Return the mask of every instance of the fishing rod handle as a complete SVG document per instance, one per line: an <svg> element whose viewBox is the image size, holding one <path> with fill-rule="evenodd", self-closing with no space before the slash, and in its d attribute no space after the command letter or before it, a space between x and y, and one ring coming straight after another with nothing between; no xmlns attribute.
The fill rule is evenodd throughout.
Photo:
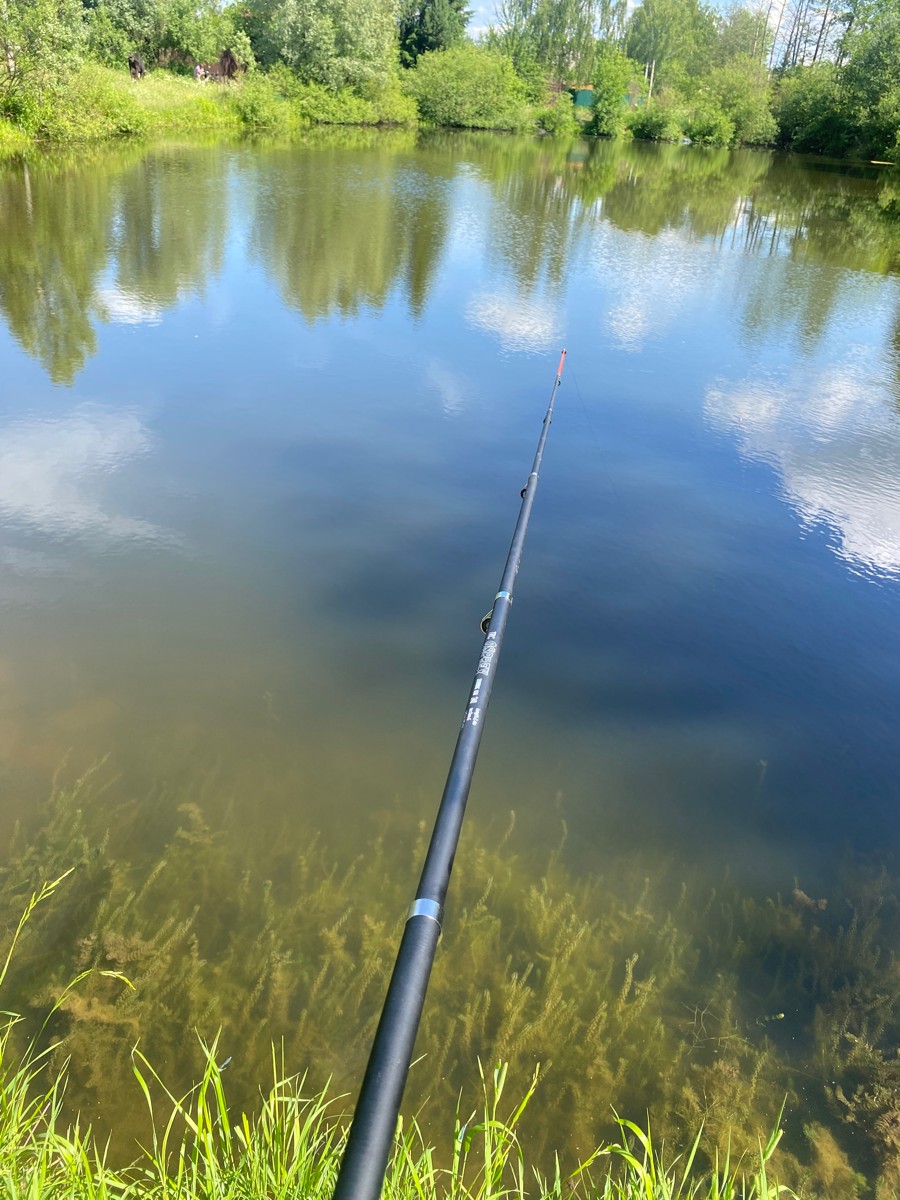
<svg viewBox="0 0 900 1200"><path fill-rule="evenodd" d="M396 1128L398 1115L440 931L440 923L432 917L422 913L408 917L360 1092L332 1200L376 1200L380 1196Z"/></svg>

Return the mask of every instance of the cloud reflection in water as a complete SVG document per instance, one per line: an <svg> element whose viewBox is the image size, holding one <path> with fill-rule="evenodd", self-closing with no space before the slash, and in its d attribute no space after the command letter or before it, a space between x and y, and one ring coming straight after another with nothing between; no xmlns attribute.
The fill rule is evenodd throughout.
<svg viewBox="0 0 900 1200"><path fill-rule="evenodd" d="M106 481L130 462L151 452L154 443L151 433L136 413L83 405L69 414L51 419L29 419L13 422L0 429L0 517L6 530L24 530L61 538L79 538L104 543L135 540L171 543L172 537L153 524L117 513L106 493ZM27 556L4 552L6 566L29 561Z"/></svg>
<svg viewBox="0 0 900 1200"><path fill-rule="evenodd" d="M507 293L484 293L472 297L466 308L466 317L469 323L482 331L498 336L504 351L546 351L562 343L560 316L545 299Z"/></svg>
<svg viewBox="0 0 900 1200"><path fill-rule="evenodd" d="M813 373L807 365L788 382L750 381L709 389L705 410L718 427L738 426L742 451L751 458L772 463L781 476L787 497L806 525L825 524L837 532L836 552L857 569L881 574L900 575L900 417L893 407L884 374L858 351Z"/></svg>

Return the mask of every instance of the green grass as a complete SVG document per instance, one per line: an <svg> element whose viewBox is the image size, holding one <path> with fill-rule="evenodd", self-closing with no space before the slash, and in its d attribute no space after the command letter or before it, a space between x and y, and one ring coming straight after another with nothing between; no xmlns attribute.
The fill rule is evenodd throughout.
<svg viewBox="0 0 900 1200"><path fill-rule="evenodd" d="M189 138L193 140L217 139L253 135L290 137L315 125L378 126L418 126L420 113L409 78L403 85L398 77L364 95L345 89L336 91L302 81L284 66L266 73L254 72L230 84L203 83L158 69L136 83L126 72L90 62L65 77L46 76L12 108L0 113L0 159L25 150L34 142L57 146L78 146L131 139ZM531 110L520 104L513 125L572 136L576 130L570 113L551 109ZM486 117L478 108L454 111L450 124L509 125L511 121ZM430 108L425 116L436 119Z"/></svg>
<svg viewBox="0 0 900 1200"><path fill-rule="evenodd" d="M147 1131L142 1150L129 1167L113 1168L88 1127L79 1120L64 1122L63 1110L67 1065L54 1069L33 1037L18 1054L14 1048L21 1017L7 1011L0 1032L0 1195L11 1199L106 1200L129 1197L165 1200L270 1200L331 1197L346 1135L338 1099L305 1087L305 1077L290 1074L282 1056L272 1055L272 1081L251 1114L231 1109L216 1042L203 1046L205 1066L200 1081L183 1096L175 1093L137 1047L132 1055L134 1077L147 1103ZM399 1125L383 1193L386 1200L484 1200L579 1197L607 1200L770 1200L794 1195L769 1177L770 1164L780 1138L778 1126L752 1163L724 1164L699 1175L694 1172L700 1134L684 1157L666 1157L652 1142L650 1132L629 1121L619 1120L620 1139L597 1147L567 1175L557 1165L547 1174L529 1162L517 1130L538 1089L538 1071L522 1097L509 1104L506 1097L507 1068L502 1065L481 1074L483 1099L480 1111L467 1117L457 1110L449 1153L438 1156L416 1120ZM35 909L51 897L65 875L34 892L12 936L0 974L1 988L22 934ZM51 1006L46 1022L90 971L73 980ZM130 986L123 976L109 972L124 986Z"/></svg>
<svg viewBox="0 0 900 1200"><path fill-rule="evenodd" d="M252 74L230 84L202 83L158 69L137 83L125 72L89 62L64 79L46 80L44 86L4 120L0 117L0 157L24 150L32 140L55 145L78 145L128 139L187 137L193 140L256 134L291 136L315 124L380 125L414 125L418 121L414 102L393 83L365 98L347 90L335 92L310 84L303 84L288 70Z"/></svg>

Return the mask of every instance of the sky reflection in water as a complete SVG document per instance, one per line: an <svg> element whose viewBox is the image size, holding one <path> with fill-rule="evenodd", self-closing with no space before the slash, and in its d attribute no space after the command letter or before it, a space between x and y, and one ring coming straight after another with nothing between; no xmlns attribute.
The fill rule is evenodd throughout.
<svg viewBox="0 0 900 1200"><path fill-rule="evenodd" d="M554 435L557 483L544 491L529 588L523 589L506 707L488 770L503 778L501 746L540 726L554 729L574 770L595 782L564 789L585 823L600 785L610 812L658 824L660 795L687 812L716 794L716 842L755 840L738 812L763 760L775 789L778 760L795 763L778 808L834 742L832 731L896 701L897 679L885 668L867 704L855 699L858 664L878 628L884 661L892 661L894 594L871 595L852 572L886 583L900 570L900 474L897 470L898 302L889 177L824 174L770 155L597 145L586 155L544 142L396 134L265 151L154 151L81 169L9 168L0 181L7 410L0 461L6 603L24 597L7 654L24 667L29 640L45 638L41 604L51 603L55 634L71 653L65 592L42 595L32 577L76 568L105 599L118 594L123 627L153 617L152 640L128 667L108 653L103 620L86 614L74 656L89 651L125 711L135 703L147 653L166 659L188 612L225 577L252 579L264 612L238 605L202 656L202 675L227 680L230 655L269 639L267 661L313 628L332 685L369 733L384 690L411 688L423 710L466 673L468 639L453 628L491 584L511 518L506 496L529 460L548 363L565 340L571 376ZM803 750L779 722L752 733L745 718L789 707L800 724L820 722L821 693L808 685L821 671L843 699ZM793 595L807 593L828 626L857 606L855 631L804 646L810 628ZM880 810L895 755L866 739L866 770L881 779L870 800ZM738 684L742 640L753 642L753 687ZM280 681L296 705L310 702L304 684ZM829 785L840 845L842 795ZM197 722L216 731L222 715L204 710ZM135 745L128 716L114 737ZM395 665L411 640L421 657ZM360 658L379 664L358 678ZM797 514L786 526L782 500Z"/></svg>
<svg viewBox="0 0 900 1200"><path fill-rule="evenodd" d="M408 806L410 823L431 819L477 651L477 623L496 586L562 343L570 354L472 803L487 818L515 809L526 839L540 848L568 821L570 866L588 876L635 844L715 883L725 868L758 891L822 890L849 849L889 864L897 849L895 716L900 698L900 259L892 178L863 170L829 173L775 155L598 144L585 151L508 137L344 133L295 148L138 150L85 165L9 167L0 174L0 370L0 588L4 825L26 818L67 752L81 767L110 752L129 796L145 794L162 779L221 772L251 844L289 838L300 819L351 857L369 844L371 814Z"/></svg>

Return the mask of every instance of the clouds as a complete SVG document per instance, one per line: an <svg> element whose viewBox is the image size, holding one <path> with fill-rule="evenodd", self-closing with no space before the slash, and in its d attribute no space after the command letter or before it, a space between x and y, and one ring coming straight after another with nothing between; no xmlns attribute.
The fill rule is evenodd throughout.
<svg viewBox="0 0 900 1200"><path fill-rule="evenodd" d="M780 473L786 497L806 525L825 524L836 532L836 552L855 567L884 574L900 574L900 418L893 406L885 375L860 351L849 351L842 360L811 371L806 363L784 381L752 380L711 388L706 397L706 412L718 427L736 427L743 454L772 464Z"/></svg>
<svg viewBox="0 0 900 1200"><path fill-rule="evenodd" d="M152 452L153 438L137 414L85 405L60 418L19 420L0 429L0 514L7 529L21 529L67 539L78 538L107 543L133 539L160 541L172 540L153 524L118 513L108 493L108 481L129 463Z"/></svg>
<svg viewBox="0 0 900 1200"><path fill-rule="evenodd" d="M472 297L466 306L465 314L468 322L480 330L498 336L503 350L542 352L555 347L561 340L562 321L559 314L551 304L543 299L506 292L483 292Z"/></svg>
<svg viewBox="0 0 900 1200"><path fill-rule="evenodd" d="M163 315L162 306L112 284L98 291L98 301L105 319L113 323L134 325L139 324L160 324Z"/></svg>

